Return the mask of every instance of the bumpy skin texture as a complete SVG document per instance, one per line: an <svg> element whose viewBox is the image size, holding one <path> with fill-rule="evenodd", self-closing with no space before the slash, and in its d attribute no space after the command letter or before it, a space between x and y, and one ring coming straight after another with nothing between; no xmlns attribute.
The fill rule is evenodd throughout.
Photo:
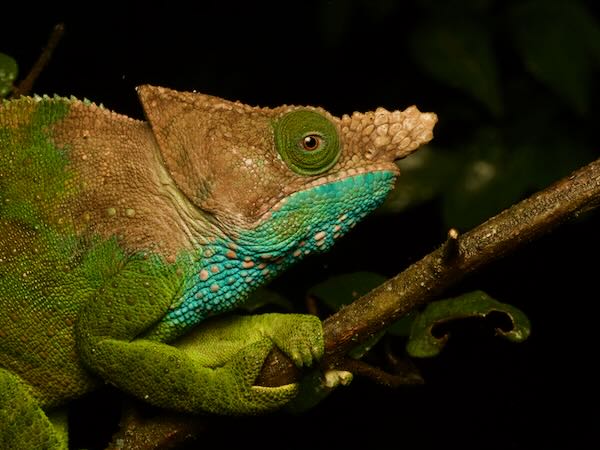
<svg viewBox="0 0 600 450"><path fill-rule="evenodd" d="M43 412L91 390L102 380L156 405L182 411L245 414L275 410L296 395L296 385L268 388L251 386L267 354L275 344L299 365L310 365L323 354L321 323L314 317L299 315L269 315L240 318L207 319L238 306L251 291L306 254L327 250L336 239L382 202L399 172L393 161L407 155L431 138L436 115L420 113L414 106L403 112L382 110L336 118L320 108L284 106L272 109L252 107L196 93L184 93L144 85L138 89L148 122L133 120L87 102L61 98L25 98L0 104L0 420L0 448L60 448L65 446ZM191 339L175 346L167 345L203 321ZM25 426L17 417L28 417Z"/></svg>

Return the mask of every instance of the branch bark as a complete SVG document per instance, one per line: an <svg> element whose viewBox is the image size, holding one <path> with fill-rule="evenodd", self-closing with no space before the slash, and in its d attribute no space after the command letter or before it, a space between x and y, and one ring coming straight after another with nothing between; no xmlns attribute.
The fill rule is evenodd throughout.
<svg viewBox="0 0 600 450"><path fill-rule="evenodd" d="M336 368L345 353L415 308L431 300L471 272L520 248L525 244L547 233L566 221L600 205L600 159L581 168L570 175L515 205L461 236L456 236L452 231L446 243L402 272L330 317L323 322L325 346L324 368ZM264 365L258 384L272 386L293 382L299 375L289 359L274 350Z"/></svg>

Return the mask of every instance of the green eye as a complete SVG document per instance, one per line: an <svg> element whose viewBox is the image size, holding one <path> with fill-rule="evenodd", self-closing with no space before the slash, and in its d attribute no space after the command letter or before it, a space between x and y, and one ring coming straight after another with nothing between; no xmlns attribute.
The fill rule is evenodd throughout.
<svg viewBox="0 0 600 450"><path fill-rule="evenodd" d="M340 147L338 133L333 123L321 114L311 110L295 110L284 115L274 123L275 139L277 150L290 169L302 175L315 175L325 172L334 165L340 155Z"/></svg>

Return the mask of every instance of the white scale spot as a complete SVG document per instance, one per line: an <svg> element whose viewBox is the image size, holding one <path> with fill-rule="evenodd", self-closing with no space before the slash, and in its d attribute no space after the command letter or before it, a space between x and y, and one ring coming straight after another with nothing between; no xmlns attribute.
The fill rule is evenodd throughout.
<svg viewBox="0 0 600 450"><path fill-rule="evenodd" d="M326 233L323 231L319 231L321 232L317 232L314 236L314 238L316 241L320 241L322 240L326 237Z"/></svg>

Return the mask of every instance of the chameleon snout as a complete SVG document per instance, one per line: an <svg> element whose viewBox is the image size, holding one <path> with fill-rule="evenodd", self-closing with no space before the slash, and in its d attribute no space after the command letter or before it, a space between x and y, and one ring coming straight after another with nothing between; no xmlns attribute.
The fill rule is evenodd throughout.
<svg viewBox="0 0 600 450"><path fill-rule="evenodd" d="M366 158L374 162L391 162L406 157L416 150L419 146L428 142L433 138L433 128L438 120L435 113L421 113L416 106L412 106L402 111L389 111L384 108L378 108L374 111L363 113L355 112L351 115L344 115L339 123L343 141L349 144L353 148L362 149Z"/></svg>

